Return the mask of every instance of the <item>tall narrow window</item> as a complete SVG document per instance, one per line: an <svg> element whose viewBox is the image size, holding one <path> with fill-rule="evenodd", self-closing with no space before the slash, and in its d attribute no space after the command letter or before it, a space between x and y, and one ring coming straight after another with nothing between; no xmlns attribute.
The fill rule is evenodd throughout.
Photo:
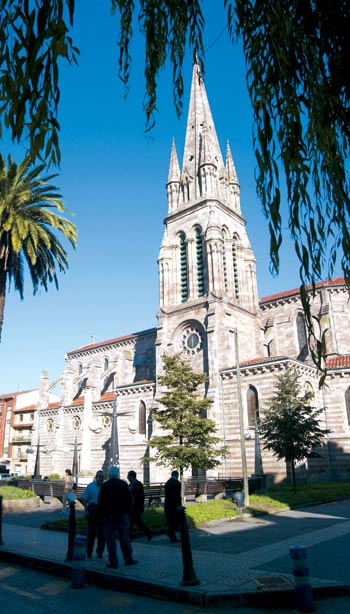
<svg viewBox="0 0 350 614"><path fill-rule="evenodd" d="M228 292L228 286L227 267L227 263L226 244L226 235L225 230L222 230L223 246L223 265L224 283L225 291Z"/></svg>
<svg viewBox="0 0 350 614"><path fill-rule="evenodd" d="M80 363L79 362L78 369L78 375L81 375L83 370L83 365Z"/></svg>
<svg viewBox="0 0 350 614"><path fill-rule="evenodd" d="M247 393L247 403L248 425L250 427L254 427L256 422L259 418L259 410L258 395L257 391L254 386L249 386Z"/></svg>
<svg viewBox="0 0 350 614"><path fill-rule="evenodd" d="M350 426L350 388L348 388L345 393L345 400L347 417L347 421L349 426Z"/></svg>
<svg viewBox="0 0 350 614"><path fill-rule="evenodd" d="M305 320L305 318L303 314L299 312L297 315L296 322L298 341L299 350L298 359L300 360L304 360L308 354L307 339Z"/></svg>
<svg viewBox="0 0 350 614"><path fill-rule="evenodd" d="M139 434L146 435L146 408L145 404L142 400L139 405Z"/></svg>
<svg viewBox="0 0 350 614"><path fill-rule="evenodd" d="M104 360L104 371L108 370L109 366L109 361L107 357Z"/></svg>
<svg viewBox="0 0 350 614"><path fill-rule="evenodd" d="M184 234L180 234L180 256L181 278L181 298L182 302L186 302L188 298L188 274L187 249L186 238Z"/></svg>
<svg viewBox="0 0 350 614"><path fill-rule="evenodd" d="M238 273L237 252L237 241L235 237L234 236L232 243L232 252L233 264L234 286L234 291L235 297L238 302L239 299L239 280Z"/></svg>
<svg viewBox="0 0 350 614"><path fill-rule="evenodd" d="M204 296L204 266L203 243L201 230L198 227L196 230L196 245L197 267L198 294L199 297Z"/></svg>

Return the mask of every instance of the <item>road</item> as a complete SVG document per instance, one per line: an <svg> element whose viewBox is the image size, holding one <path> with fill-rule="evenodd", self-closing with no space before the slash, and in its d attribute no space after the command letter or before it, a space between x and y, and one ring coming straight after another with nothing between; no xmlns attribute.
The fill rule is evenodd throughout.
<svg viewBox="0 0 350 614"><path fill-rule="evenodd" d="M312 577L325 578L350 585L349 575L350 531L343 532L350 517L349 500L295 510L288 510L279 515L255 517L239 522L232 521L191 530L190 534L195 564L208 553L245 554L254 558L254 568L262 573L269 571L280 574L291 574L288 539L307 546L307 561ZM205 611L198 607L155 600L112 591L89 585L80 590L71 589L69 580L56 579L48 575L0 562L0 606L7 614L32 613L57 612L68 607L73 612L81 610L86 614L102 610L106 613L117 608L124 614L135 614L141 610L147 614L193 614ZM12 514L7 517L8 521L17 525L38 526L45 520L56 517L60 508L48 507L29 514ZM316 612L323 614L344 614L350 610L350 596L315 600ZM256 560L256 552L275 543L284 547L278 549L278 556ZM271 614L271 610L244 607L231 610L238 614ZM153 538L156 545L161 548L168 543L163 536ZM272 614L281 614L287 610L275 609ZM209 614L226 610L206 609ZM290 614L297 611L290 609Z"/></svg>
<svg viewBox="0 0 350 614"><path fill-rule="evenodd" d="M54 578L50 575L4 563L0 563L0 611L10 614L44 614L67 611L73 614L80 612L87 614L95 614L99 612L115 614L116 610L124 614L180 614L218 614L230 611L236 614L271 614L271 610L242 607L233 610L217 609L203 609L199 607L155 600L117 592L86 584L83 589L71 589L70 580ZM349 611L350 597L341 597L317 601L316 610L317 614L344 614ZM275 609L272 614L285 614L287 610L283 609ZM289 614L297 614L297 610L288 610Z"/></svg>

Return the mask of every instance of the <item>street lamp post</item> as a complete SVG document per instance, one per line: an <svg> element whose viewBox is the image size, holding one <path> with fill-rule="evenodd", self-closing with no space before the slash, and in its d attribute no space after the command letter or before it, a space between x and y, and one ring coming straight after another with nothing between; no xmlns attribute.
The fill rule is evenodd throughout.
<svg viewBox="0 0 350 614"><path fill-rule="evenodd" d="M242 469L243 474L244 494L244 504L246 507L249 506L249 486L247 470L247 465L245 443L244 425L243 412L243 408L241 391L240 368L239 356L238 339L238 332L236 328L234 331L235 346L236 366L237 387L238 405L239 412L240 432L241 447Z"/></svg>
<svg viewBox="0 0 350 614"><path fill-rule="evenodd" d="M38 441L36 455L34 471L34 477L35 479L39 479L41 474L40 473L40 438L38 438Z"/></svg>
<svg viewBox="0 0 350 614"><path fill-rule="evenodd" d="M36 479L40 479L41 476L40 471L40 448L45 446L40 444L40 438L38 438L38 443L34 445L35 448L36 446L36 453L34 471L33 478ZM34 453L33 445L31 447L27 448L26 452L30 454Z"/></svg>
<svg viewBox="0 0 350 614"><path fill-rule="evenodd" d="M119 445L118 432L117 409L117 392L114 388L113 408L112 419L111 433L110 454L109 466L119 466Z"/></svg>
<svg viewBox="0 0 350 614"><path fill-rule="evenodd" d="M73 482L77 484L78 482L78 457L77 438L77 434L75 437L74 446L73 457L72 472L73 478Z"/></svg>
<svg viewBox="0 0 350 614"><path fill-rule="evenodd" d="M263 473L263 468L261 450L260 442L259 423L258 417L256 417L255 426L255 475L258 476L262 476L264 472Z"/></svg>
<svg viewBox="0 0 350 614"><path fill-rule="evenodd" d="M119 457L119 445L118 422L118 416L123 415L124 417L133 413L129 411L117 412L117 401L118 393L116 388L114 389L113 408L112 415L111 436L109 452L109 466L119 466L120 462Z"/></svg>

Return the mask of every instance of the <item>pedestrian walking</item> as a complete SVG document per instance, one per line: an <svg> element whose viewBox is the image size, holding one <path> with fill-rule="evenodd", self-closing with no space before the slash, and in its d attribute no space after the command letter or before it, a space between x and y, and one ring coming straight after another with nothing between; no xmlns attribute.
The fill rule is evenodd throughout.
<svg viewBox="0 0 350 614"><path fill-rule="evenodd" d="M177 470L173 470L170 479L165 484L165 490L164 511L168 529L167 534L171 542L175 542L179 541L176 536L176 532L179 528L179 513L178 508L182 505L181 492L181 484L179 480L179 473Z"/></svg>
<svg viewBox="0 0 350 614"><path fill-rule="evenodd" d="M91 559L93 554L94 546L97 536L97 541L96 554L98 559L102 559L105 546L105 538L98 506L98 499L101 487L104 480L104 474L102 470L96 471L95 479L87 485L81 496L81 498L85 508L85 514L88 526L87 543L87 558Z"/></svg>
<svg viewBox="0 0 350 614"><path fill-rule="evenodd" d="M63 479L64 481L64 492L62 500L63 509L62 509L61 513L68 513L69 509L69 505L68 496L72 491L74 481L71 470L70 469L66 469L65 471L65 475Z"/></svg>
<svg viewBox="0 0 350 614"><path fill-rule="evenodd" d="M112 465L109 469L109 479L101 485L98 501L98 505L100 513L108 552L109 561L107 568L117 569L119 565L117 554L116 538L116 534L118 534L121 550L125 565L132 565L139 562L133 559L133 555L129 532L130 530L130 515L132 508L132 496L127 483L119 478L119 467Z"/></svg>
<svg viewBox="0 0 350 614"><path fill-rule="evenodd" d="M144 509L144 489L143 485L141 481L137 480L137 474L133 469L128 472L127 478L129 482L129 486L133 499L133 504L130 516L130 540L131 538L131 533L132 525L134 524L143 531L146 536L149 542L152 538L152 533L148 527L144 522L142 516Z"/></svg>

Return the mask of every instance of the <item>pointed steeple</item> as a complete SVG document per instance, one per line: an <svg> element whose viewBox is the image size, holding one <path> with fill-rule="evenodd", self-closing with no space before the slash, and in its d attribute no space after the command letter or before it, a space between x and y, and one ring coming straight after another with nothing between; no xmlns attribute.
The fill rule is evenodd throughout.
<svg viewBox="0 0 350 614"><path fill-rule="evenodd" d="M238 180L236 170L231 151L229 142L227 139L226 150L226 169L227 173L228 181L231 184L238 184Z"/></svg>
<svg viewBox="0 0 350 614"><path fill-rule="evenodd" d="M203 127L208 131L205 138L206 147L210 152L211 162L215 165L217 169L221 169L224 165L216 132L207 96L204 84L198 63L195 63L193 69L191 91L184 152L182 172L182 177L185 174L193 178L193 182L191 185L190 199L200 198L199 169L200 163L203 162ZM186 193L184 199L186 201Z"/></svg>
<svg viewBox="0 0 350 614"><path fill-rule="evenodd" d="M172 143L170 160L168 176L168 183L175 181L175 182L179 182L180 180L180 170L177 153L175 142L175 140L173 137Z"/></svg>
<svg viewBox="0 0 350 614"><path fill-rule="evenodd" d="M226 174L229 192L230 205L237 213L241 214L240 203L240 188L237 175L235 166L230 148L229 141L227 141L226 150Z"/></svg>
<svg viewBox="0 0 350 614"><path fill-rule="evenodd" d="M169 213L175 209L178 205L179 196L180 188L180 170L176 148L175 139L173 139L172 144L167 184L166 184L168 196L168 209Z"/></svg>

